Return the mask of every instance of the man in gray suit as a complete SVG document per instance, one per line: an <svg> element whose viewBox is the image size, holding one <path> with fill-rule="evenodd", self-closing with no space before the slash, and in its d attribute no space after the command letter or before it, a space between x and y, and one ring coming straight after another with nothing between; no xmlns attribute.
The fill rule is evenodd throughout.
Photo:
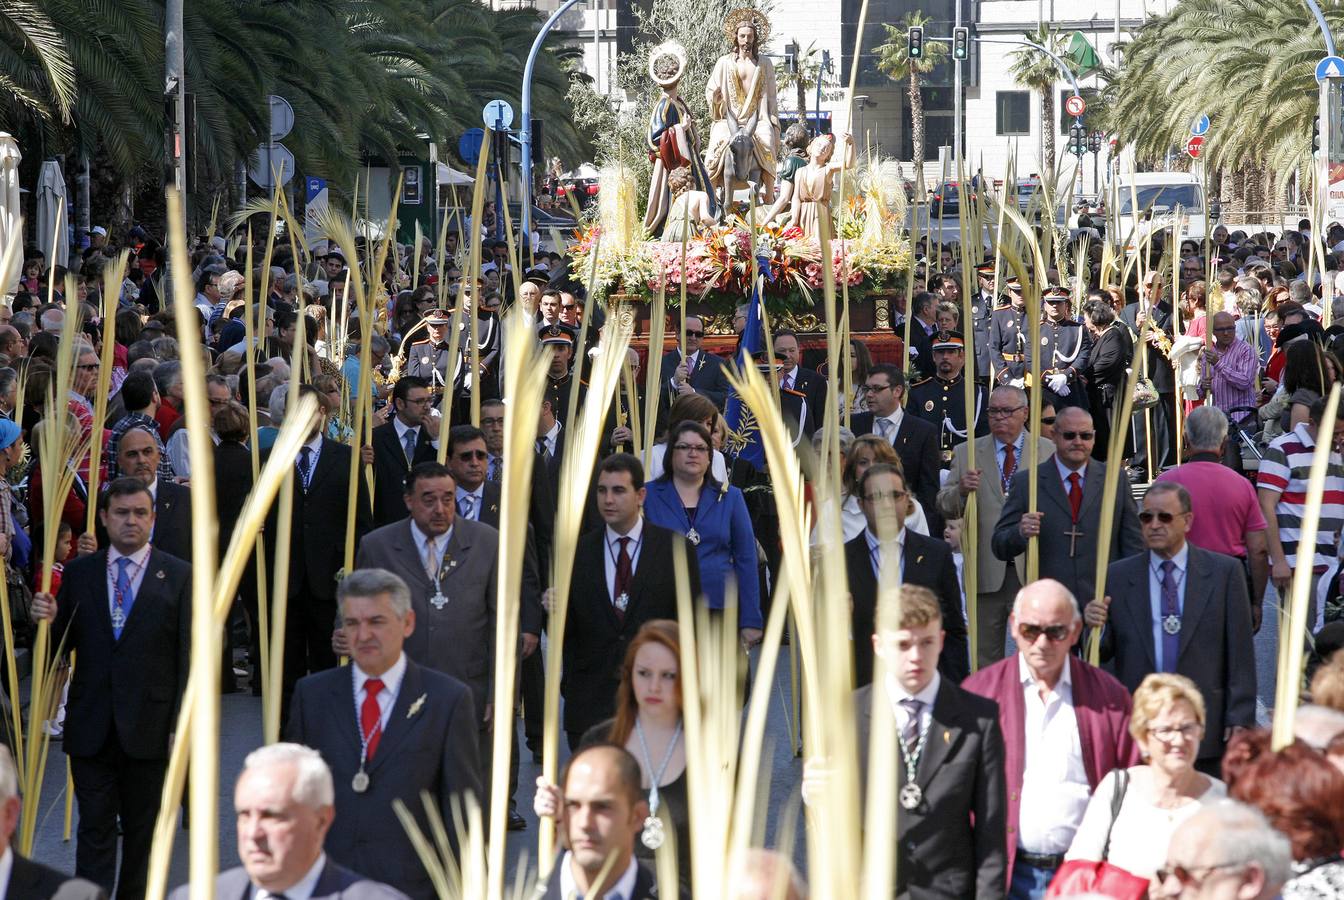
<svg viewBox="0 0 1344 900"><path fill-rule="evenodd" d="M1152 672L1180 673L1195 682L1206 702L1206 724L1195 765L1200 771L1217 776L1226 744L1236 730L1255 727L1257 689L1250 607L1244 570L1235 558L1196 547L1185 539L1193 517L1190 494L1176 482L1157 482L1148 489L1141 514L1146 551L1110 564L1107 576L1108 597L1088 603L1084 616L1089 627L1105 626L1101 648L1103 659L1114 659L1114 674L1131 693Z"/></svg>
<svg viewBox="0 0 1344 900"><path fill-rule="evenodd" d="M322 847L334 817L334 789L331 771L317 751L294 743L277 743L255 750L246 758L234 790L238 851L242 865L219 873L214 894L222 900L267 896L271 898L304 896L314 900L406 900L405 895L384 884L366 878L329 860ZM184 884L173 891L169 900L188 900L189 886Z"/></svg>
<svg viewBox="0 0 1344 900"><path fill-rule="evenodd" d="M989 398L988 415L990 434L975 440L972 460L965 442L955 448L951 472L939 495L939 505L964 508L966 497L976 494L977 542L977 596L978 632L976 652L978 661L976 668L983 668L1003 658L1009 613L1026 571L1024 555L1005 561L993 555L991 547L995 526L1001 515L1008 487L1017 471L1029 463L1029 445L1025 427L1028 413L1028 397L1021 388L1004 385L994 389ZM1046 461L1056 449L1051 441L1036 437L1039 461Z"/></svg>
<svg viewBox="0 0 1344 900"><path fill-rule="evenodd" d="M1106 466L1090 458L1095 439L1092 415L1079 407L1065 407L1056 416L1054 457L1038 465L1038 511L1028 511L1029 472L1020 468L1014 476L992 538L993 555L1003 562L1025 553L1030 538L1039 538L1039 578L1051 578L1064 584L1081 602L1093 598ZM1111 527L1109 560L1116 560L1136 554L1143 549L1136 508L1126 479L1122 473L1112 510L1106 511Z"/></svg>
<svg viewBox="0 0 1344 900"><path fill-rule="evenodd" d="M418 626L405 639L406 654L415 663L456 678L471 689L474 710L483 711L477 723L480 759L487 761L492 739L498 533L494 528L456 515L456 484L448 467L429 462L416 465L407 475L405 499L410 517L368 533L359 543L355 568L382 568L398 575L408 586ZM338 652L348 652L338 644Z"/></svg>
<svg viewBox="0 0 1344 900"><path fill-rule="evenodd" d="M340 812L324 841L330 858L376 880L392 883L416 900L435 900L435 889L395 811L394 801L402 801L423 833L431 833L423 797L429 796L447 829L447 838L455 854L458 845L453 812L455 804L481 798L476 719L470 691L461 681L410 661L403 649L405 640L416 630L416 617L405 581L383 569L361 569L348 574L339 584L337 598L351 665L312 674L298 682L292 700L287 739L318 749L332 771L336 802Z"/></svg>

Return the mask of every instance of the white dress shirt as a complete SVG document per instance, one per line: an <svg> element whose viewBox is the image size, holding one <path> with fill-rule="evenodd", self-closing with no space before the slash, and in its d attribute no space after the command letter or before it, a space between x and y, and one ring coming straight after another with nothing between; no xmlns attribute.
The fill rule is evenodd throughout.
<svg viewBox="0 0 1344 900"><path fill-rule="evenodd" d="M624 537L630 538L627 550L631 559L631 571L632 577L637 569L642 543L643 516L640 515L635 524L626 535L621 535L608 526L604 530L605 545L604 562L605 577L609 597L615 600L615 583L616 565L620 552L619 538Z"/></svg>
<svg viewBox="0 0 1344 900"><path fill-rule="evenodd" d="M557 420L548 432L542 437L548 457L554 457L556 452L558 440L562 427L562 423Z"/></svg>
<svg viewBox="0 0 1344 900"><path fill-rule="evenodd" d="M606 891L602 898L591 898L579 890L572 869L572 852L566 851L561 865L560 876L560 896L566 900L582 895L586 900L634 900L633 896L638 873L637 860L632 856L626 871L610 890Z"/></svg>
<svg viewBox="0 0 1344 900"><path fill-rule="evenodd" d="M7 900L9 884L12 876L14 853L12 847L7 846L4 852L0 857L0 900Z"/></svg>
<svg viewBox="0 0 1344 900"><path fill-rule="evenodd" d="M131 587L131 596L125 599L130 600L138 595L145 576L145 570L147 566L147 559L151 551L151 547L148 543L127 557L131 560L127 573ZM107 584L109 614L115 607L115 591L118 570L117 560L125 556L113 546L109 546L106 578ZM125 613L129 614L130 609L123 609Z"/></svg>
<svg viewBox="0 0 1344 900"><path fill-rule="evenodd" d="M315 891L316 884L322 873L327 862L326 854L322 852L314 864L297 883L281 892L273 893L263 888L254 887L254 900L270 900L282 896L288 900L310 900Z"/></svg>
<svg viewBox="0 0 1344 900"><path fill-rule="evenodd" d="M864 532L875 579L880 577L880 567L882 560L882 555L879 549L881 544L878 538L869 528L865 527ZM905 529L902 528L894 540L887 543L894 543L895 547L891 554L897 564L899 572L903 581L904 562L903 558Z"/></svg>
<svg viewBox="0 0 1344 900"><path fill-rule="evenodd" d="M1067 853L1086 810L1091 790L1084 765L1072 693L1071 666L1067 660L1056 686L1042 699L1039 685L1020 653L1018 663L1020 682L1024 695L1025 755L1019 819L1018 845L1029 852L1046 855Z"/></svg>
<svg viewBox="0 0 1344 900"><path fill-rule="evenodd" d="M380 730L385 733L407 666L407 658L403 651L392 666L379 677L383 683L383 688L377 695L380 712ZM351 664L354 680L355 723L360 724L365 684L372 676L367 675L352 659ZM292 896L286 891L286 897Z"/></svg>
<svg viewBox="0 0 1344 900"><path fill-rule="evenodd" d="M1150 604L1152 623L1152 633L1155 661L1160 672L1175 671L1175 661L1164 661L1163 656L1163 633L1162 623L1165 613L1162 592L1162 571L1161 566L1163 559L1150 551L1147 555L1148 560ZM1183 614L1187 583L1189 543L1185 543L1171 559L1175 564L1173 575L1176 582L1178 598L1178 610Z"/></svg>
<svg viewBox="0 0 1344 900"><path fill-rule="evenodd" d="M898 405L896 409L891 415L883 417L874 415L872 433L879 436L883 436L890 443L894 443L894 438L899 432L900 425L903 419L903 408ZM880 419L885 419L892 423L884 436L879 425Z"/></svg>
<svg viewBox="0 0 1344 900"><path fill-rule="evenodd" d="M910 713L902 704L902 700L915 699L922 703L918 727L921 734L928 730L932 719L932 710L941 682L941 677L935 668L933 678L921 691L912 695L904 687L894 673L888 671L885 678L885 687L897 728L898 734L904 732L910 720Z"/></svg>

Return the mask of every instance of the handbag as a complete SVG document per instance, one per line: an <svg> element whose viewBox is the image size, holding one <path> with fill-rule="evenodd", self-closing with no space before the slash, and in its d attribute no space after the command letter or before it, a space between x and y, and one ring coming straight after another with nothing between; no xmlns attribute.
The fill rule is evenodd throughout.
<svg viewBox="0 0 1344 900"><path fill-rule="evenodd" d="M1133 411L1139 411L1157 406L1160 398L1157 391L1151 379L1144 374L1137 379L1133 393L1132 406Z"/></svg>
<svg viewBox="0 0 1344 900"><path fill-rule="evenodd" d="M1047 900L1085 894L1106 897L1115 900L1146 900L1150 882L1108 862L1111 835L1129 784L1130 776L1127 770L1119 769L1111 803L1111 817L1101 861L1081 860L1066 860L1056 873L1047 890Z"/></svg>

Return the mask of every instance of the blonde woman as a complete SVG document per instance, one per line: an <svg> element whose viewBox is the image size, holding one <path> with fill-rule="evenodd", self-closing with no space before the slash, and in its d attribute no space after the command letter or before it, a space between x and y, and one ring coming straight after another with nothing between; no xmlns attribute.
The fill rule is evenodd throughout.
<svg viewBox="0 0 1344 900"><path fill-rule="evenodd" d="M1154 880L1158 868L1163 865L1169 837L1203 805L1226 797L1224 783L1193 768L1206 722L1205 702L1194 682L1183 676L1165 673L1148 675L1134 693L1129 730L1139 747L1144 764L1127 769L1112 771L1100 781L1089 803L1066 859L1104 860L1139 877ZM1118 814L1112 819L1112 804L1118 793L1122 797Z"/></svg>

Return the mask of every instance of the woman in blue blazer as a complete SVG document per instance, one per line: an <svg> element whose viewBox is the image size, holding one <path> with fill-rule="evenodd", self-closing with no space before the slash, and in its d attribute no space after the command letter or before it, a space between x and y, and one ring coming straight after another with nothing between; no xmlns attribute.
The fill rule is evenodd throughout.
<svg viewBox="0 0 1344 900"><path fill-rule="evenodd" d="M686 536L697 552L703 589L709 609L723 610L728 572L735 577L740 627L744 641L750 645L759 641L763 627L757 570L757 546L743 494L738 488L720 484L708 474L713 446L709 431L697 421L679 422L667 436L667 468L661 477L649 483L643 510L648 521Z"/></svg>

